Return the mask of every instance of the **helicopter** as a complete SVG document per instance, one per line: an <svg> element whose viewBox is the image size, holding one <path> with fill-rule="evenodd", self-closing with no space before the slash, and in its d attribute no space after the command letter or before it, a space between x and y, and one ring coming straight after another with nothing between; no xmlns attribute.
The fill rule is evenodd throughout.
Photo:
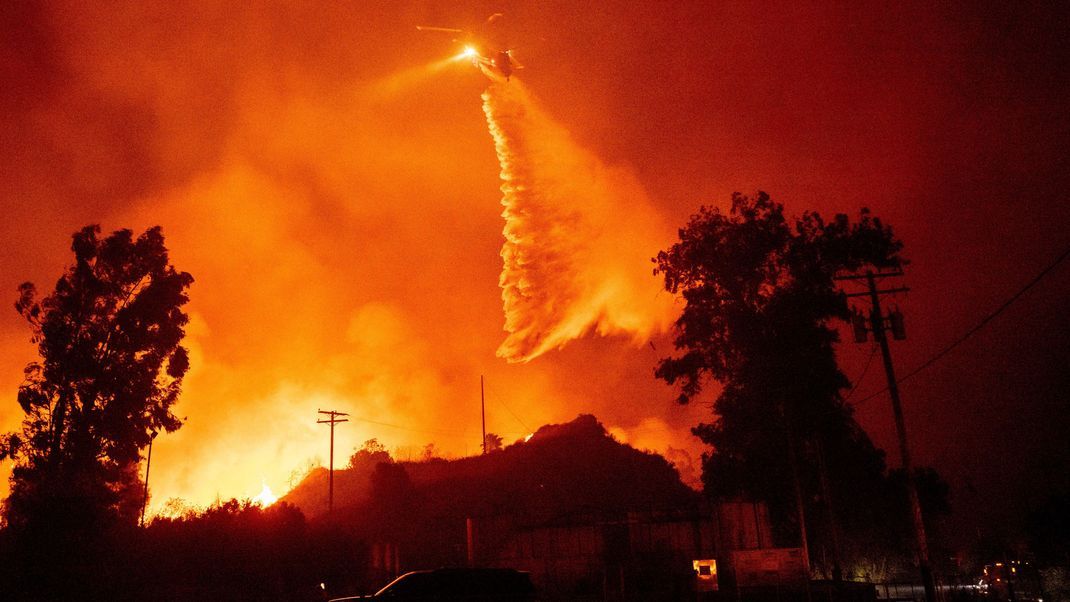
<svg viewBox="0 0 1070 602"><path fill-rule="evenodd" d="M479 41L483 40L501 40L500 29L497 25L503 17L502 13L493 13L485 22L480 36L465 29L418 25L416 30L461 34L452 41L463 43L464 47L459 57L471 59L473 64L478 67L489 77L502 76L507 82L516 69L523 68L513 59L510 48L494 49L498 44Z"/></svg>

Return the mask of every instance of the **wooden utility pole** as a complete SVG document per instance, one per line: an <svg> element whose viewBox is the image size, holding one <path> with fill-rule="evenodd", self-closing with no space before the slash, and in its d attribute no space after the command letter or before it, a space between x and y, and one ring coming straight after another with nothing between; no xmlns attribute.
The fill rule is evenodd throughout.
<svg viewBox="0 0 1070 602"><path fill-rule="evenodd" d="M150 439L148 447L145 478L143 498L143 505L139 525L144 528L145 517L147 506L147 502L149 490L149 475L151 467L152 444L158 433L154 428L150 434Z"/></svg>
<svg viewBox="0 0 1070 602"><path fill-rule="evenodd" d="M831 488L829 482L824 446L819 438L814 441L819 471L819 478L829 529L833 562L832 577L834 584L838 589L842 584L841 552L839 528L834 509Z"/></svg>
<svg viewBox="0 0 1070 602"><path fill-rule="evenodd" d="M936 594L922 512L916 486L897 381L894 372L887 336L888 327L884 321L888 319L895 338L905 338L900 315L896 312L886 318L882 313L879 295L910 291L906 287L878 290L877 278L902 277L902 271L875 273L869 269L865 274L840 276L836 280L864 280L868 288L866 292L846 294L847 298L868 296L872 305L867 329L856 328L856 340L864 339L865 329L872 332L881 350L897 433L899 449L910 501L912 521L915 533L919 569L928 602L936 602Z"/></svg>
<svg viewBox="0 0 1070 602"><path fill-rule="evenodd" d="M483 375L480 376L481 394L481 407L482 429L482 453L487 454L487 439L486 430L485 407L484 379Z"/></svg>
<svg viewBox="0 0 1070 602"><path fill-rule="evenodd" d="M348 414L331 410L327 411L321 410L317 410L319 414L327 415L329 418L317 420L317 423L326 424L330 424L330 446L329 469L329 480L328 513L333 512L333 464L334 442L334 431L336 424L349 421L344 418L339 418L339 416L348 416Z"/></svg>
<svg viewBox="0 0 1070 602"><path fill-rule="evenodd" d="M804 498L799 471L793 430L790 422L791 418L787 414L785 407L786 403L781 401L779 411L786 438L789 466L792 476L797 518L799 525L799 541L808 582L809 584L810 564L808 538L804 502ZM807 584L807 599L809 600L810 592Z"/></svg>

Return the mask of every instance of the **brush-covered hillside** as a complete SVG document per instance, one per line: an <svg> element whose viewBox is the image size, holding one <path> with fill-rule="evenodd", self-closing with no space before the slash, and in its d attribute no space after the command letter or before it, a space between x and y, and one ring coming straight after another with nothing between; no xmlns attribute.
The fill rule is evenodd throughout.
<svg viewBox="0 0 1070 602"><path fill-rule="evenodd" d="M640 451L613 439L592 415L581 415L569 423L543 426L530 439L484 455L453 460L434 459L418 462L394 462L384 451L355 453L349 468L335 471L335 509L337 518L361 530L380 531L389 526L394 515L404 524L419 519L463 522L463 518L508 515L521 522L537 523L583 512L614 512L671 506L693 502L698 494L682 483L674 467L660 455ZM313 471L282 500L297 506L310 518L324 514L327 507L327 470L320 468Z"/></svg>

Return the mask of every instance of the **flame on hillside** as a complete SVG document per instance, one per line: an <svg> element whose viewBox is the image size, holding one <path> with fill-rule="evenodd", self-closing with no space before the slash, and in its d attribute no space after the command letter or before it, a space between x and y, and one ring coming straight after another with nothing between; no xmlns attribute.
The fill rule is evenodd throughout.
<svg viewBox="0 0 1070 602"><path fill-rule="evenodd" d="M262 488L259 494L251 499L253 502L263 507L267 507L272 505L279 499L278 496L274 495L272 491L266 482L262 482Z"/></svg>
<svg viewBox="0 0 1070 602"><path fill-rule="evenodd" d="M372 437L417 459L429 441L441 455L476 451L480 439L479 376L487 375L487 428L513 442L538 426L586 411L631 424L648 415L680 411L671 406L631 403L662 395L664 388L649 378L652 354L608 340L582 364L563 354L521 366L494 359L502 338L500 184L538 186L542 196L509 193L506 244L510 351L513 358L529 358L589 329L639 338L650 325L644 309L658 292L648 259L670 239L634 178L582 150L514 81L487 91L502 157L492 154L485 116L473 111L473 88L434 80L465 72L472 86L480 76L460 61L427 62L442 46L415 47L403 34L385 40L352 35L354 25L384 32L398 22L396 11L308 10L295 3L280 11L234 14L209 4L120 2L35 10L32 30L49 32L47 45L18 47L52 66L46 70L25 69L26 113L12 113L23 129L10 158L13 253L0 253L0 271L11 287L30 279L45 291L70 259L68 233L96 221L105 229L163 227L173 264L194 276L185 340L192 366L175 410L184 426L154 441L148 514L185 515L226 499L254 497L258 473L280 494L315 465L329 464L329 428L315 423L317 407L349 412L354 419L335 432L335 468ZM22 417L13 397L35 352L15 311L0 312L0 387L10 400L0 408L0 433L16 429ZM535 243L562 229L588 237L575 244L537 250ZM0 463L0 498L5 494L9 461ZM501 157L515 170L500 183ZM409 24L425 16L399 6ZM557 224L557 214L573 211L577 218ZM620 229L621 222L640 229L636 237ZM56 164L68 175L57 181ZM273 46L294 52L263 52Z"/></svg>

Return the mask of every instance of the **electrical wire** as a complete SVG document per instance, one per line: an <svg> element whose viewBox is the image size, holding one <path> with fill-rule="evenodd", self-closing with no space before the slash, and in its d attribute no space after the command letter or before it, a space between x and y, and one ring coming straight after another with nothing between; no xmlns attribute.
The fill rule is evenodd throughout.
<svg viewBox="0 0 1070 602"><path fill-rule="evenodd" d="M1003 303L974 326L921 364L896 380L897 385L902 383L934 364L945 356L956 347L968 339L999 315L1022 296L1026 292L1038 283L1070 255L1070 247L1068 247L1053 261L1043 269L1033 278ZM863 403L888 391L888 386L858 401L855 405Z"/></svg>
<svg viewBox="0 0 1070 602"><path fill-rule="evenodd" d="M502 401L501 397L496 395L496 393L490 391L490 387L484 383L485 390L493 394L496 399L494 400L497 404L506 409L507 412L519 423L524 427L526 433L530 433L534 431L514 412Z"/></svg>
<svg viewBox="0 0 1070 602"><path fill-rule="evenodd" d="M470 431L452 430L446 429L420 429L379 421L350 416L351 420L417 433L435 435L447 435L462 436L466 437L472 434ZM525 431L501 431L502 434L517 434L524 435L533 431L502 400L498 399L494 401L503 407L524 427Z"/></svg>
<svg viewBox="0 0 1070 602"><path fill-rule="evenodd" d="M425 434L454 435L467 436L472 433L464 431L446 430L434 429L430 430L426 429L419 429L383 422L368 419L358 418L350 416L352 420L403 430Z"/></svg>
<svg viewBox="0 0 1070 602"><path fill-rule="evenodd" d="M853 381L852 387L848 393L843 399L844 404L849 401L863 381L871 365L872 361L879 349L877 345L872 345L870 354L866 361L863 369L859 376Z"/></svg>

